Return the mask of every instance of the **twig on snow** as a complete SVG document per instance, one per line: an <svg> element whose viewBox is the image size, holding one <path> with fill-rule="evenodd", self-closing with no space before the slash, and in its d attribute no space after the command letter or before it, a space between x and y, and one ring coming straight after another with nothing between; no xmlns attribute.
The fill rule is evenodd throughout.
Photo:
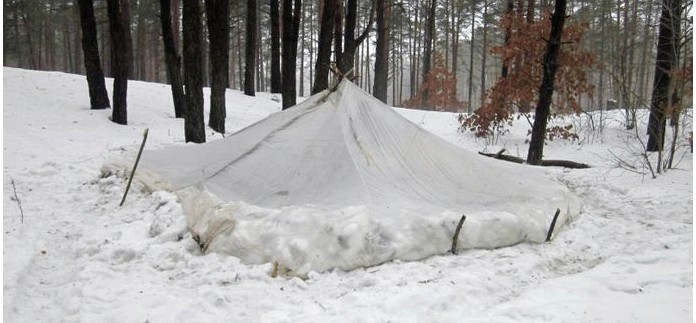
<svg viewBox="0 0 696 323"><path fill-rule="evenodd" d="M23 211L20 200L19 199L16 191L16 187L14 179L11 179L11 183L13 188L14 196L14 198L18 205L20 211L21 217L21 223L23 223L23 217L24 219Z"/></svg>

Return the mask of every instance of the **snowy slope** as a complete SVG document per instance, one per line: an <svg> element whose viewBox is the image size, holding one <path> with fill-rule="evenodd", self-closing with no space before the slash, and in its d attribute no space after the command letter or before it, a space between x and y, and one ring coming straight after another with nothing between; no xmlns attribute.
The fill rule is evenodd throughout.
<svg viewBox="0 0 696 323"><path fill-rule="evenodd" d="M129 81L129 126L119 126L107 120L111 111L89 111L85 77L4 68L3 242L4 319L8 322L111 322L134 321L165 322L380 322L384 321L405 322L571 322L586 321L609 322L690 322L693 317L693 176L692 155L681 149L678 167L654 180L619 168L612 154L639 166L635 139L620 128L620 115L610 115L602 135L590 133L586 122L574 121L581 128L583 145L552 141L546 148L548 158L568 158L597 166L588 170L548 170L583 200L585 210L550 243L520 245L494 250L469 250L457 256L443 255L416 262L395 262L350 272L309 273L309 279L271 277L272 264L248 265L233 257L217 254L201 255L187 231L181 207L173 193L148 192L136 184L122 209L117 206L126 183L117 176L100 177L100 167L108 158L137 151L144 127L150 127L148 149L183 143L183 122L174 119L167 86ZM526 121L518 122L512 132L493 145L457 132L454 114L399 110L403 115L449 141L471 151L507 149L514 154L525 155ZM228 129L233 132L280 109L268 93L251 99L231 89L228 93ZM20 223L20 213L12 182L24 212L24 224ZM210 141L221 137L208 131Z"/></svg>

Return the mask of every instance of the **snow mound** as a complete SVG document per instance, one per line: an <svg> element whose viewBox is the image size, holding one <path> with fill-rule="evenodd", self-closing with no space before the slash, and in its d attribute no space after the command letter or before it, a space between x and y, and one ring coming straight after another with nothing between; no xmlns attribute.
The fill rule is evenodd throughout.
<svg viewBox="0 0 696 323"><path fill-rule="evenodd" d="M288 110L273 114L227 138L201 145L191 145L144 152L138 179L154 190L165 189L176 191L182 202L190 230L204 251L230 253L249 263L277 262L290 274L304 276L310 271L323 271L335 268L346 270L383 263L394 259L416 260L448 252L456 226L462 214L468 216L459 237L459 248L497 248L527 241L543 242L556 209L562 210L557 227L561 227L571 215L579 212L579 205L566 188L540 169L492 160L462 150L412 123L350 82L343 81L334 92L325 91Z"/></svg>

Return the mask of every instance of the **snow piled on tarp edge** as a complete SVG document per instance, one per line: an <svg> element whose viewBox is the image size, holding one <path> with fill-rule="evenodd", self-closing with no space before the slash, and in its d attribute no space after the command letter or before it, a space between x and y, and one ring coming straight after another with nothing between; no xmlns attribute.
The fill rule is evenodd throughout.
<svg viewBox="0 0 696 323"><path fill-rule="evenodd" d="M189 228L204 252L216 252L233 255L250 264L268 263L278 263L284 274L305 277L311 271L322 272L336 268L347 271L359 268L373 266L394 260L415 261L450 251L455 228L462 214L448 211L430 215L416 214L409 210L401 210L396 217L392 211L389 216L367 206L351 206L333 210L322 209L309 205L284 207L277 209L259 207L242 202L222 202L210 193L191 187L177 191L189 222ZM488 249L503 247L523 242L544 242L550 220L546 226L537 226L528 216L502 212L481 212L467 215L467 219L460 233L458 250L475 248ZM568 205L559 217L556 228L560 228L567 220L572 207Z"/></svg>
<svg viewBox="0 0 696 323"><path fill-rule="evenodd" d="M338 209L328 209L310 205L301 205L276 208L266 208L239 201L224 202L212 193L191 186L173 192L178 196L185 215L189 231L204 253L213 252L232 255L249 264L273 263L278 265L279 271L282 275L305 277L312 271L321 272L337 269L346 271L377 265L394 260L415 261L450 252L453 236L462 213L443 211L437 214L418 214L410 209L384 211L364 205L350 206ZM487 211L463 214L467 217L459 235L457 249L493 249L525 242L541 243L545 241L548 229L556 209L548 211L548 222L534 221L534 217L526 215L534 210L519 210L517 214L501 211ZM145 169L137 169L135 179L147 192L172 191L171 186L165 178ZM555 227L556 233L580 211L580 202L567 190L564 195L565 205L557 206L561 211ZM102 166L102 173L129 174L129 163L123 154Z"/></svg>

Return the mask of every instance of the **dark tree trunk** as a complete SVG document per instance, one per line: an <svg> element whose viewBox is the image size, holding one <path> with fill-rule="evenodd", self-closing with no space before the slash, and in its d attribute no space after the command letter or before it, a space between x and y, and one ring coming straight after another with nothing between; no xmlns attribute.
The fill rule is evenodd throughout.
<svg viewBox="0 0 696 323"><path fill-rule="evenodd" d="M183 4L183 50L186 99L185 128L185 141L190 142L201 143L206 142L203 106L203 93L202 89L203 85L202 58L202 29L200 5L200 0L185 0Z"/></svg>
<svg viewBox="0 0 696 323"><path fill-rule="evenodd" d="M430 0L430 4L427 23L425 38L425 44L423 64L423 71L422 75L423 79L423 83L425 83L427 79L431 66L431 60L433 47L435 27L435 22L436 0ZM423 90L422 102L422 106L426 107L430 95L427 89Z"/></svg>
<svg viewBox="0 0 696 323"><path fill-rule="evenodd" d="M486 76L488 39L488 18L487 20L488 12L488 0L485 0L483 4L484 5L483 12L483 25L482 30L483 32L481 49L482 47L481 76L480 81L481 85L480 92L480 106L484 106L485 101L486 81Z"/></svg>
<svg viewBox="0 0 696 323"><path fill-rule="evenodd" d="M280 59L280 28L279 24L280 20L279 11L279 0L270 0L270 9L271 31L271 93L281 93L281 82Z"/></svg>
<svg viewBox="0 0 696 323"><path fill-rule="evenodd" d="M245 37L245 41L246 45L245 50L245 68L244 91L245 95L251 96L255 96L255 81L256 55L257 43L256 45L257 33L257 27L256 0L247 0L247 7Z"/></svg>
<svg viewBox="0 0 696 323"><path fill-rule="evenodd" d="M334 18L334 59L337 65L341 62L343 55L343 34L344 30L343 19L343 0L334 0L334 10L333 14Z"/></svg>
<svg viewBox="0 0 696 323"><path fill-rule="evenodd" d="M178 49L181 48L180 45L181 37L182 37L180 29L180 19L181 17L180 12L181 4L180 0L173 0L172 5L172 13L173 17L172 21L173 27L174 47Z"/></svg>
<svg viewBox="0 0 696 323"><path fill-rule="evenodd" d="M225 122L226 112L225 95L228 82L229 60L229 0L205 0L210 42L211 82L209 125L212 129L220 133L225 133Z"/></svg>
<svg viewBox="0 0 696 323"><path fill-rule="evenodd" d="M176 118L183 118L185 109L185 101L181 73L181 59L176 49L174 33L172 29L171 4L171 0L160 0L160 17L164 47L167 78L170 83Z"/></svg>
<svg viewBox="0 0 696 323"><path fill-rule="evenodd" d="M508 16L513 14L514 4L513 0L507 0L506 10L505 13L508 17L508 19L512 18ZM503 78L507 78L508 74L508 68L509 70L508 62L504 59L501 73L501 77ZM511 28L509 27L508 26L505 30L504 38L504 42L506 47L508 46L511 34ZM518 8L519 11L522 8Z"/></svg>
<svg viewBox="0 0 696 323"><path fill-rule="evenodd" d="M132 55L128 52L133 49L128 43L130 40L130 26L128 14L128 0L107 0L107 5L110 29L112 54L112 72L114 79L112 122L125 125L127 124L127 88Z"/></svg>
<svg viewBox="0 0 696 323"><path fill-rule="evenodd" d="M539 100L535 112L535 117L527 159L527 163L534 165L539 164L543 157L543 151L547 124L554 87L554 81L556 72L558 68L558 58L560 50L562 33L565 20L566 0L556 0L554 12L551 21L552 25L545 55L542 62L543 66L543 77L539 92Z"/></svg>
<svg viewBox="0 0 696 323"><path fill-rule="evenodd" d="M324 0L321 16L321 21L317 54L314 82L312 90L312 94L318 93L328 88L328 77L331 52L332 39L332 35L334 27L333 8L335 4L335 0Z"/></svg>
<svg viewBox="0 0 696 323"><path fill-rule="evenodd" d="M535 3L535 0L528 0L527 10L526 21L529 25L530 24L534 21Z"/></svg>
<svg viewBox="0 0 696 323"><path fill-rule="evenodd" d="M104 109L110 107L110 104L105 84L104 75L101 67L97 39L97 31L92 0L79 0L78 3L80 11L80 17L82 33L82 48L84 55L84 62L89 91L91 109Z"/></svg>
<svg viewBox="0 0 696 323"><path fill-rule="evenodd" d="M666 109L670 109L669 105L670 101L670 93L671 73L677 68L676 64L677 58L677 36L680 30L680 19L682 7L681 0L663 0L658 39L655 70L653 84L653 91L651 101L651 108L648 126L648 136L647 151L662 151L664 144L664 137L666 125Z"/></svg>
<svg viewBox="0 0 696 323"><path fill-rule="evenodd" d="M299 21L301 14L301 0L284 0L283 4L282 57L282 109L284 110L293 106L296 104L296 62L299 27Z"/></svg>
<svg viewBox="0 0 696 323"><path fill-rule="evenodd" d="M377 18L377 30L376 53L373 96L385 103L387 103L389 51L389 29L391 13L390 12L391 5L387 3L387 0L377 0L377 6L376 10Z"/></svg>
<svg viewBox="0 0 696 323"><path fill-rule="evenodd" d="M473 112L473 80L474 68L473 70L474 62L474 52L475 30L475 18L476 2L475 0L471 0L471 29L470 36L471 34L470 45L469 69L468 86L468 111L469 113Z"/></svg>
<svg viewBox="0 0 696 323"><path fill-rule="evenodd" d="M364 41L372 27L373 21L373 8L371 8L368 24L364 31L360 35L356 40L355 35L355 29L357 21L357 0L348 0L346 10L345 28L344 37L344 46L338 61L339 69L345 76L354 75L357 73L349 72L353 69L355 60L355 52L359 45Z"/></svg>

